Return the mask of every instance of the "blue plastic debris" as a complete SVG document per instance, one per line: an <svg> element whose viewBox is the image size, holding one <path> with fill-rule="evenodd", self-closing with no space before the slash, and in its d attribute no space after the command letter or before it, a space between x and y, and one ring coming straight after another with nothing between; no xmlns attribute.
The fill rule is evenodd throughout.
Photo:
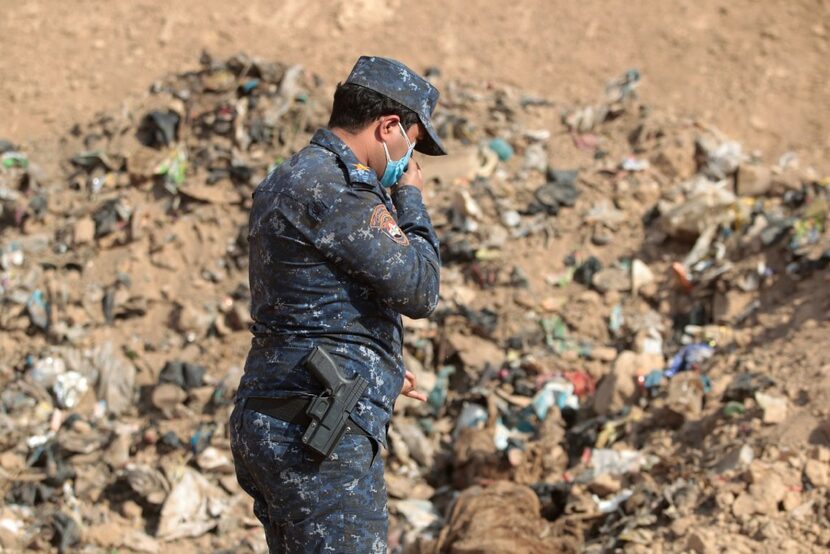
<svg viewBox="0 0 830 554"><path fill-rule="evenodd" d="M494 152L496 153L501 161L505 161L509 159L514 155L514 151L511 145L504 140L500 138L494 138L488 143L488 147Z"/></svg>
<svg viewBox="0 0 830 554"><path fill-rule="evenodd" d="M576 410L580 407L578 398L574 393L574 388L572 383L563 379L554 379L546 383L543 387L534 397L531 404L535 413L539 419L544 420L547 416L550 409L554 405L561 409L570 408Z"/></svg>
<svg viewBox="0 0 830 554"><path fill-rule="evenodd" d="M670 378L680 372L687 371L693 368L711 357L715 350L709 345L705 343L696 343L685 346L673 357L664 373L665 377Z"/></svg>

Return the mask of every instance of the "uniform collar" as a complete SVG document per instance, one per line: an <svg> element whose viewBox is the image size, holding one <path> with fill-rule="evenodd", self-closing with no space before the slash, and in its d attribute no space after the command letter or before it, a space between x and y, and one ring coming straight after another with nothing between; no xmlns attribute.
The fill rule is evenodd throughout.
<svg viewBox="0 0 830 554"><path fill-rule="evenodd" d="M359 161L352 150L336 135L330 130L326 128L321 128L316 131L311 140L311 143L324 148L334 153L340 160L348 170L350 181L375 185L378 180L376 173L370 168Z"/></svg>

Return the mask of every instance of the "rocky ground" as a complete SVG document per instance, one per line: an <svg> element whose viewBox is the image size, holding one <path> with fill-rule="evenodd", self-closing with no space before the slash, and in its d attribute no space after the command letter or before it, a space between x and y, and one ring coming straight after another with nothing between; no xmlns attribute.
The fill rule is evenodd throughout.
<svg viewBox="0 0 830 554"><path fill-rule="evenodd" d="M819 162L794 149L771 161L702 120L642 101L649 77L634 69L597 80L596 92L567 104L501 82L451 79L436 66L427 72L444 93L436 122L452 153L446 159L422 161L431 180L426 198L443 245L442 304L430 320L407 321L407 363L429 395L428 404L399 400L387 460L392 552L763 551L822 551L830 545L828 490L830 483L830 367L822 353L830 338L828 179ZM233 476L225 422L249 341L246 226L251 191L269 170L303 145L327 117L331 84L307 68L239 55L225 60L204 54L191 71L161 77L122 109L85 117L61 139L60 169L47 172L37 150L0 142L1 329L0 394L0 545L7 550L186 552L263 552L263 534Z"/></svg>

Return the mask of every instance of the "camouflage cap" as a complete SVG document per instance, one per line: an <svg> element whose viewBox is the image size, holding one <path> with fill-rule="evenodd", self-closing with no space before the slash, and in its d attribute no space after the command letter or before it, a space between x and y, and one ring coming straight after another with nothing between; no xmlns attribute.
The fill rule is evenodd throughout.
<svg viewBox="0 0 830 554"><path fill-rule="evenodd" d="M387 58L361 55L345 82L365 87L392 99L417 113L420 121L427 133L427 139L416 142L415 150L427 155L445 155L446 151L431 121L431 117L439 97L439 91L429 82L398 61Z"/></svg>

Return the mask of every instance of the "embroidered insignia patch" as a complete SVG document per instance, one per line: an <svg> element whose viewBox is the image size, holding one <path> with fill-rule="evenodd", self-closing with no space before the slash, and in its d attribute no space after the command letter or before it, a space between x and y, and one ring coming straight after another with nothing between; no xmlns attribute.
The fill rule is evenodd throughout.
<svg viewBox="0 0 830 554"><path fill-rule="evenodd" d="M353 163L354 168L359 171L367 171L371 168L363 164L359 163L355 163L354 165Z"/></svg>
<svg viewBox="0 0 830 554"><path fill-rule="evenodd" d="M407 236L400 228L392 216L384 205L380 204L374 208L370 219L370 227L380 230L388 236L394 241L399 244L405 246L409 245L409 241Z"/></svg>

